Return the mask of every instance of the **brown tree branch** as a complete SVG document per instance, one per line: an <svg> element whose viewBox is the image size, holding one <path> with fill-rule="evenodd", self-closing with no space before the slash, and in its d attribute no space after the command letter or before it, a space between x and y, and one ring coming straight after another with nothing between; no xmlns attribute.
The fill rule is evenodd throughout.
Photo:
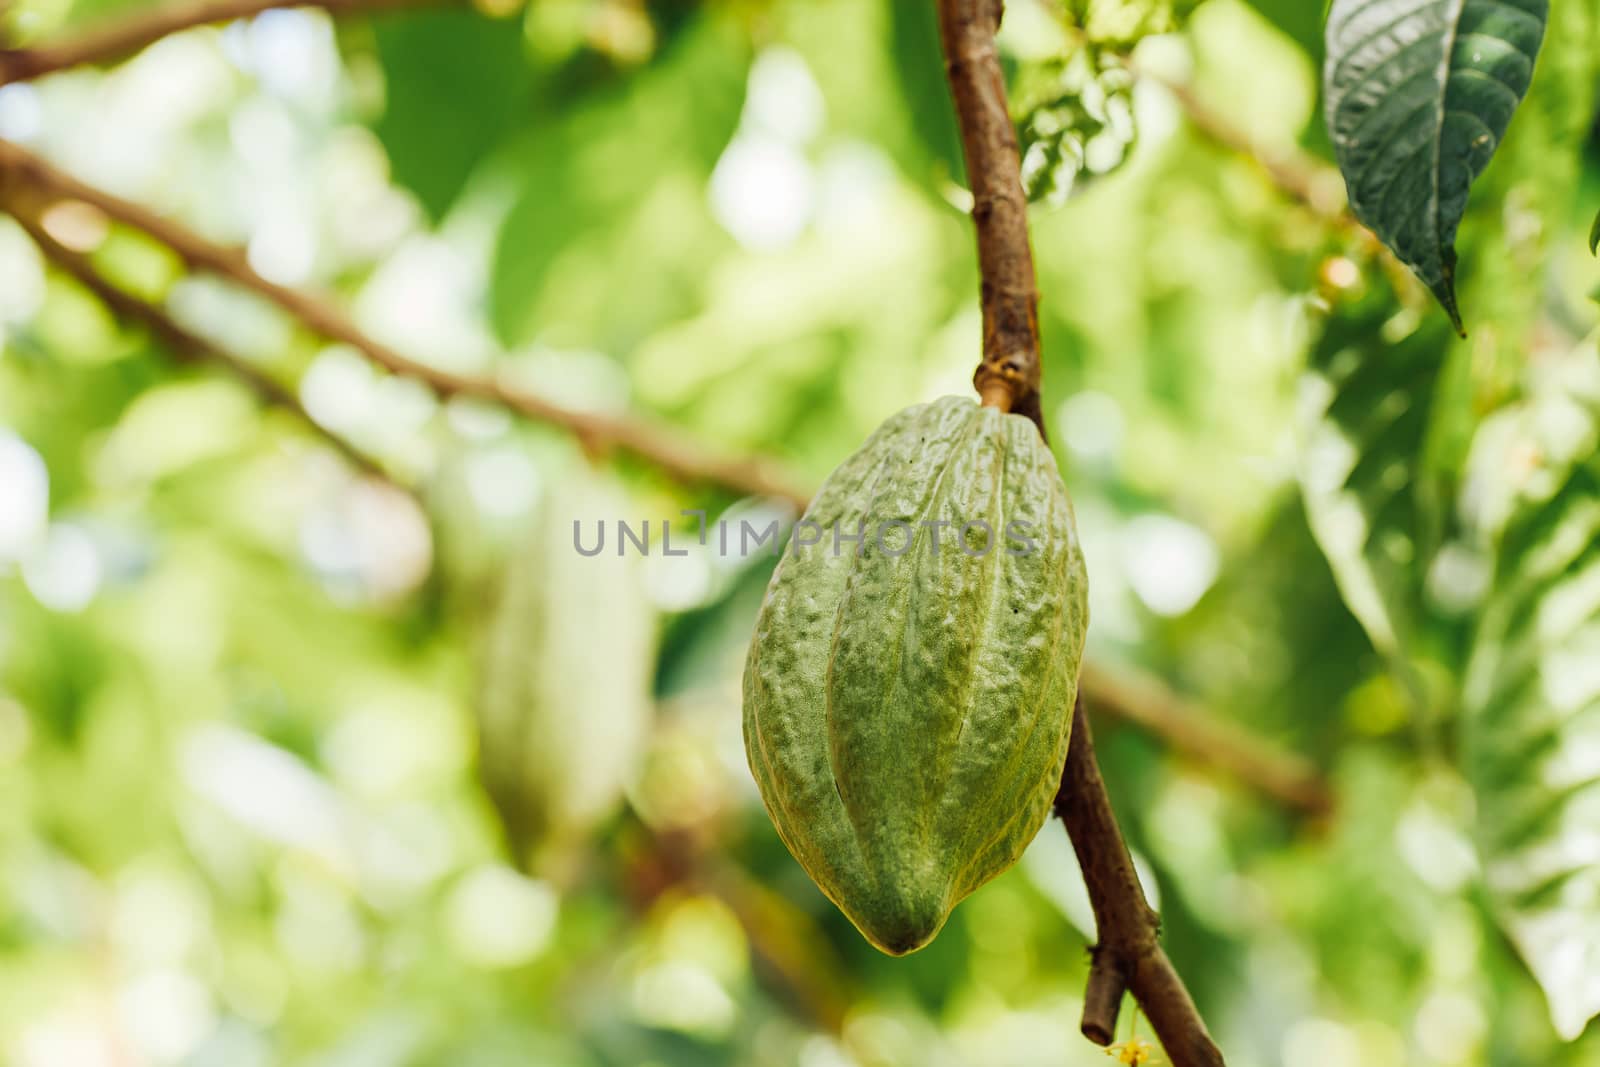
<svg viewBox="0 0 1600 1067"><path fill-rule="evenodd" d="M1095 917L1098 942L1093 948L1081 1030L1091 1040L1104 1046L1113 1040L1124 991L1131 992L1151 1024L1174 1067L1222 1067L1224 1058L1210 1037L1187 990L1159 943L1159 918L1148 903L1116 821L1095 756L1090 728L1081 698L1075 703L1069 753L1054 809L1067 829L1082 869Z"/></svg>
<svg viewBox="0 0 1600 1067"><path fill-rule="evenodd" d="M1011 125L995 41L1003 10L1002 0L939 0L942 41L974 197L984 322L984 355L974 382L985 404L1028 416L1044 434L1039 398L1040 371L1036 293L1015 132ZM1123 990L1131 991L1150 1021L1174 1067L1219 1067L1224 1063L1188 993L1159 944L1159 920L1143 894L1098 768L1082 698L1074 706L1071 740L1055 807L1073 842L1096 918L1096 935L1081 1031L1101 1046L1113 1041Z"/></svg>
<svg viewBox="0 0 1600 1067"><path fill-rule="evenodd" d="M974 386L986 404L1027 416L1045 433L1039 394L1041 376L1036 281L1027 228L1027 201L1020 182L1020 151L1007 106L1004 81L994 38L1002 13L1002 0L939 0L940 23L946 61L973 197L972 211L977 237L983 329L983 359L974 376Z"/></svg>
<svg viewBox="0 0 1600 1067"><path fill-rule="evenodd" d="M0 140L0 171L14 174L53 200L79 201L95 207L111 219L140 230L174 251L191 269L214 274L265 297L314 332L350 346L393 374L421 381L442 397L460 395L488 400L534 420L567 430L591 451L616 449L638 456L684 484L715 484L748 494L785 500L802 509L807 498L775 464L762 459L728 459L714 454L665 427L634 417L611 416L571 410L492 378L459 374L413 360L365 334L336 306L310 294L261 278L238 250L213 244L175 221L78 180L18 145Z"/></svg>
<svg viewBox="0 0 1600 1067"><path fill-rule="evenodd" d="M85 287L122 320L137 323L161 340L173 359L187 364L216 364L246 385L265 405L289 411L318 433L356 468L377 479L392 483L392 477L374 457L370 456L314 420L294 392L255 367L180 326L164 310L112 284L85 254L67 248L54 238L33 213L9 203L8 212L51 263Z"/></svg>
<svg viewBox="0 0 1600 1067"><path fill-rule="evenodd" d="M442 3L447 0L193 0L138 11L57 43L47 43L30 47L0 50L0 86L80 66L98 64L124 58L173 33L197 27L251 17L269 9L314 6L336 16Z"/></svg>

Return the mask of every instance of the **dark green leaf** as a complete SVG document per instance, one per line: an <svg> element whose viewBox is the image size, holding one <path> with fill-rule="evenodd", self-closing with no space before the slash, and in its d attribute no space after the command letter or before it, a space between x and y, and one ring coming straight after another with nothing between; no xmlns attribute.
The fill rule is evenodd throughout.
<svg viewBox="0 0 1600 1067"><path fill-rule="evenodd" d="M1455 235L1467 203L1470 186L1491 159L1529 86L1548 15L1548 0L1335 0L1329 12L1324 80L1326 118L1354 212L1433 290L1459 332L1461 320L1455 292Z"/></svg>
<svg viewBox="0 0 1600 1067"><path fill-rule="evenodd" d="M1595 255L1600 255L1600 213L1597 213L1590 235L1590 243L1591 253Z"/></svg>

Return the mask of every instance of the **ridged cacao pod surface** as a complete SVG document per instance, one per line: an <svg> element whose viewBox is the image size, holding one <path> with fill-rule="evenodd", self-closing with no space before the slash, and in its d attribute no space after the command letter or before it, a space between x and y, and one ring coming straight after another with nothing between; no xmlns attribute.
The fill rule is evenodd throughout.
<svg viewBox="0 0 1600 1067"><path fill-rule="evenodd" d="M1064 764L1087 621L1086 576L1070 503L1053 458L1029 420L949 396L894 415L829 477L800 521L769 585L744 670L744 729L749 764L780 837L815 882L875 946L895 956L918 949L935 937L957 902L1016 862L1049 812Z"/></svg>
<svg viewBox="0 0 1600 1067"><path fill-rule="evenodd" d="M627 496L609 478L587 471L564 481L542 500L535 522L510 560L482 654L477 714L480 774L521 860L537 872L559 880L569 873L590 832L617 809L641 759L653 717L651 691L655 650L655 613L643 585L643 562L633 550L620 556L612 537L597 555L585 557L574 548L573 522L580 522L584 547L593 549L599 522L613 535L617 521L630 518Z"/></svg>

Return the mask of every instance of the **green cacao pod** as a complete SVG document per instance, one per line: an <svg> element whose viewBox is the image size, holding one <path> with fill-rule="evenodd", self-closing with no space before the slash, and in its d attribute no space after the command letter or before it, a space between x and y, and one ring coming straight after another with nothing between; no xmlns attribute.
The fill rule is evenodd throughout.
<svg viewBox="0 0 1600 1067"><path fill-rule="evenodd" d="M629 514L627 498L616 484L601 475L585 471L545 495L532 528L511 557L482 652L477 716L480 774L521 863L533 871L561 882L571 873L590 832L616 810L639 765L654 716L651 693L655 645L655 613L643 586L642 561L636 553L619 554L612 539L592 558L576 551L573 524L579 522L584 549L593 549L601 522L609 534Z"/></svg>
<svg viewBox="0 0 1600 1067"><path fill-rule="evenodd" d="M885 423L829 477L796 528L766 593L744 674L744 727L748 760L779 835L814 881L876 947L896 956L918 949L935 937L956 903L1013 864L1039 830L1049 810L1064 765L1087 619L1085 571L1069 500L1052 456L1029 421L954 396L904 410Z"/></svg>

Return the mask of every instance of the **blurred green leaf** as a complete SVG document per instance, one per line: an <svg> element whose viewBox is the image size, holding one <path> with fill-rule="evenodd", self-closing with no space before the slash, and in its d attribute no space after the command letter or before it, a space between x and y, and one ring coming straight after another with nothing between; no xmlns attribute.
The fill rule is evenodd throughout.
<svg viewBox="0 0 1600 1067"><path fill-rule="evenodd" d="M1459 332L1462 328L1456 293L1456 232L1466 208L1470 186L1491 159L1528 87L1545 28L1548 0L1532 0L1520 6L1483 0L1333 0L1328 16L1325 85L1328 125L1348 187L1351 208L1434 292Z"/></svg>
<svg viewBox="0 0 1600 1067"><path fill-rule="evenodd" d="M436 221L446 213L473 172L502 140L531 120L534 71L525 51L522 27L516 19L492 19L472 10L443 8L390 15L375 24L378 54L386 80L385 107L374 128L387 151L395 181L415 193L430 217Z"/></svg>
<svg viewBox="0 0 1600 1067"><path fill-rule="evenodd" d="M674 176L703 182L738 126L750 54L747 36L731 17L706 11L681 30L649 65L619 86L591 93L549 124L532 131L511 153L518 184L515 202L500 228L491 276L490 311L496 330L509 345L524 344L540 332L537 298L562 255L579 246L592 247L626 229L655 195L671 195ZM648 244L604 249L603 258L616 268L644 262L656 267L654 275L689 269L670 242L677 234L657 235ZM619 289L602 292L598 305L614 316L638 307L641 294Z"/></svg>
<svg viewBox="0 0 1600 1067"><path fill-rule="evenodd" d="M760 550L735 575L721 594L700 608L677 615L666 625L658 659L655 689L658 698L665 699L717 681L739 677L759 610L777 559Z"/></svg>
<svg viewBox="0 0 1600 1067"><path fill-rule="evenodd" d="M1249 5L1296 43L1309 56L1320 64L1324 49L1323 28L1326 0L1248 0Z"/></svg>
<svg viewBox="0 0 1600 1067"><path fill-rule="evenodd" d="M1600 645L1600 422L1600 379L1594 372L1592 351L1584 350L1562 367L1564 380L1536 392L1528 402L1486 424L1475 459L1477 520L1492 544L1492 582L1466 678L1463 745L1468 776L1477 795L1478 840L1491 904L1546 993L1556 1029L1570 1041L1600 1009L1600 993L1592 979L1600 960L1600 870L1593 862L1591 844L1600 833Z"/></svg>
<svg viewBox="0 0 1600 1067"><path fill-rule="evenodd" d="M1250 6L1297 45L1307 58L1313 69L1320 71L1323 67L1325 50L1324 23L1327 0L1248 0ZM1315 87L1317 95L1312 120L1307 123L1300 139L1303 148L1321 158L1333 159L1334 153L1328 130L1322 119L1323 87L1319 78Z"/></svg>
<svg viewBox="0 0 1600 1067"><path fill-rule="evenodd" d="M936 7L921 0L891 0L890 44L895 72L894 84L904 101L917 142L924 149L930 172L921 177L965 184L966 177L962 143L947 82Z"/></svg>
<svg viewBox="0 0 1600 1067"><path fill-rule="evenodd" d="M1597 213L1590 235L1589 242L1592 255L1600 255L1600 213Z"/></svg>
<svg viewBox="0 0 1600 1067"><path fill-rule="evenodd" d="M1450 535L1462 441L1470 436L1472 415L1460 373L1446 373L1450 336L1440 323L1428 323L1392 344L1384 336L1397 312L1385 293L1375 293L1353 307L1336 309L1313 347L1301 385L1299 477L1310 526L1328 558L1344 598L1374 643L1402 673L1419 705L1430 706L1429 684L1419 671L1418 660L1426 656L1423 632L1432 614L1426 586L1431 563Z"/></svg>

